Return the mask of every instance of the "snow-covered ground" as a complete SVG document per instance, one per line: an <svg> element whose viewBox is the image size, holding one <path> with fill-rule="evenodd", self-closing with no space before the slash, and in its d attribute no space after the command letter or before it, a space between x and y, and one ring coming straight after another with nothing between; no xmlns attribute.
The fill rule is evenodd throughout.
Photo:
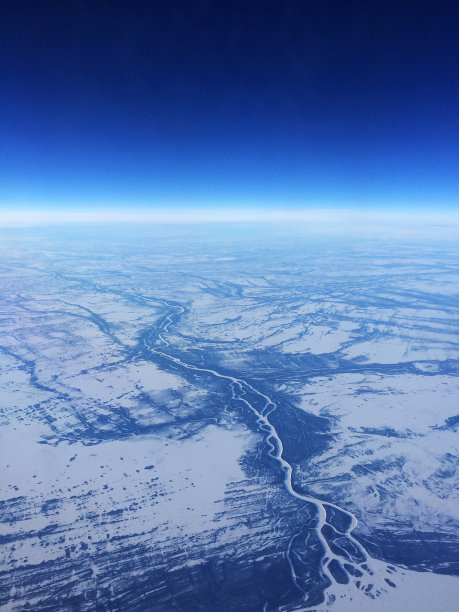
<svg viewBox="0 0 459 612"><path fill-rule="evenodd" d="M0 561L0 609L5 610L183 610L267 610L404 610L453 612L458 596L459 508L458 489L459 254L454 240L426 244L405 236L393 241L316 240L309 233L227 231L217 239L202 229L187 233L149 227L118 235L102 230L68 236L52 230L4 230L0 250ZM335 567L324 553L328 545Z"/></svg>

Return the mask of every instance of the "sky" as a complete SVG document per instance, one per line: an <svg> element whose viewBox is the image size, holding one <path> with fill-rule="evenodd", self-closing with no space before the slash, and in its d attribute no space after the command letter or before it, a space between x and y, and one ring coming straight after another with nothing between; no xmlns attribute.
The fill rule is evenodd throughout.
<svg viewBox="0 0 459 612"><path fill-rule="evenodd" d="M459 85L458 2L454 0L417 1L365 0L265 0L111 1L3 0L0 21L0 96L2 131L0 142L0 210L107 211L221 209L296 209L459 210Z"/></svg>

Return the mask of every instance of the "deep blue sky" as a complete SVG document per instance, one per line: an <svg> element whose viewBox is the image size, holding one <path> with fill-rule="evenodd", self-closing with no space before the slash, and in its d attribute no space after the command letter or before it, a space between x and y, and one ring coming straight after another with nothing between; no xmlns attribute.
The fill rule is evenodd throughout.
<svg viewBox="0 0 459 612"><path fill-rule="evenodd" d="M414 1L403 0L201 1L152 0L148 1L3 0L0 37L0 90L2 133L0 140L0 205L4 208L136 208L152 206L260 206L282 208L307 206L454 207L459 204L459 107L458 48L459 4L456 0Z"/></svg>

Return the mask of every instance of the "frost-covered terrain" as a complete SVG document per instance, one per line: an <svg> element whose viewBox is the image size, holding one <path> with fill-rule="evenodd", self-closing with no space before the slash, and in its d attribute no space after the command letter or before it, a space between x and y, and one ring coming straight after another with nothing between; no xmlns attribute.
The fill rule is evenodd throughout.
<svg viewBox="0 0 459 612"><path fill-rule="evenodd" d="M192 228L169 226L3 229L0 244L0 609L22 611L288 611L292 610L453 612L459 598L459 459L457 431L459 424L459 254L456 241L414 237L353 239L337 233L328 238L295 229L220 225Z"/></svg>

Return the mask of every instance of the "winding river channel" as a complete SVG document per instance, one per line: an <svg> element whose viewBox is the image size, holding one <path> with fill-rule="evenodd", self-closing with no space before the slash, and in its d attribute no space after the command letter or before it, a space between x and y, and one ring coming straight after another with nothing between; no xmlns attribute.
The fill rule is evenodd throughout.
<svg viewBox="0 0 459 612"><path fill-rule="evenodd" d="M280 408L267 394L258 390L246 380L219 372L211 368L198 366L184 361L180 358L169 354L165 351L170 345L166 337L169 327L187 311L183 306L161 301L162 306L168 309L161 322L143 338L144 346L151 355L155 355L186 370L207 374L227 382L230 386L232 403L242 402L255 416L258 427L268 447L268 455L276 462L283 472L283 484L290 495L313 507L315 516L313 534L309 528L293 535L285 552L293 584L304 594L306 609L313 607L325 599L327 592L335 584L353 584L371 598L376 597L389 586L395 586L390 578L395 568L391 567L382 571L380 563L373 563L373 559L353 535L358 523L356 516L334 503L317 498L297 490L292 483L293 467L284 457L284 447L280 435L270 420L270 415ZM315 551L315 555L308 554L308 548Z"/></svg>

